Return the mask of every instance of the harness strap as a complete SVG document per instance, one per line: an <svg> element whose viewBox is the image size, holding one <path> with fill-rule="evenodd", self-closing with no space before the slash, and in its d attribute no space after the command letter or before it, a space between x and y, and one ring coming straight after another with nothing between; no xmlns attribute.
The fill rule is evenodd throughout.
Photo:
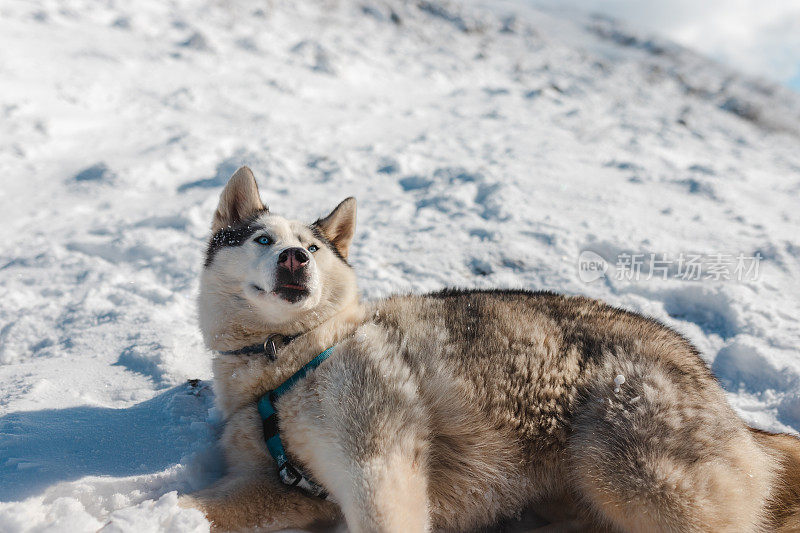
<svg viewBox="0 0 800 533"><path fill-rule="evenodd" d="M329 347L301 368L275 389L266 393L259 398L257 405L262 422L264 437L267 448L277 465L279 477L284 484L297 487L309 494L325 499L327 494L323 487L316 483L300 469L292 465L289 461L279 433L278 418L275 402L310 372L315 369L331 355L334 347Z"/></svg>

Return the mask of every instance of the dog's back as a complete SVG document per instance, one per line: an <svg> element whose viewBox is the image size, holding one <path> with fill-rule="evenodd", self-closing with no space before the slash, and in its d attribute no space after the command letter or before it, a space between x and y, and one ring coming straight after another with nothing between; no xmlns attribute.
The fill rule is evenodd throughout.
<svg viewBox="0 0 800 533"><path fill-rule="evenodd" d="M431 413L431 466L440 472L430 478L430 493L448 513L441 522L451 524L457 514L485 522L459 495L477 492L476 478L496 496L491 510L500 516L510 511L499 500L516 505L519 499L578 501L574 509L589 523L627 530L677 530L756 531L781 524L787 532L797 525L800 440L784 435L774 436L750 430L730 408L719 385L692 345L677 333L655 321L586 298L520 291L446 291L426 296L393 297L374 305L375 322L387 330L390 346L417 375L422 397ZM486 443L484 449L471 449L476 440Z"/></svg>

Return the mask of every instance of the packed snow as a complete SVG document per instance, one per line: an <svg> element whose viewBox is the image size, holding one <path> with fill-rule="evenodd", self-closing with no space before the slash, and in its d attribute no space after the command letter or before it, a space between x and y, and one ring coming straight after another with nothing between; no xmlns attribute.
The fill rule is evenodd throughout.
<svg viewBox="0 0 800 533"><path fill-rule="evenodd" d="M466 0L467 4L393 0L156 1L12 0L0 4L0 476L0 531L207 531L202 513L177 507L177 494L206 486L222 473L208 351L203 348L195 313L197 281L212 214L222 186L239 165L248 164L257 176L264 199L276 213L311 221L351 194L359 199L358 229L351 257L365 298L453 286L543 289L593 296L658 318L695 342L745 421L767 430L795 432L800 425L800 97L787 89L740 75L693 52L601 17L538 10L521 1Z"/></svg>

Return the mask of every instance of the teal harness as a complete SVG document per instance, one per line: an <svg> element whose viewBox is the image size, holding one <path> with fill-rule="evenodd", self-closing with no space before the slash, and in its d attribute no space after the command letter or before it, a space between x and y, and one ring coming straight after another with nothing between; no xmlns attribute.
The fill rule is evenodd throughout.
<svg viewBox="0 0 800 533"><path fill-rule="evenodd" d="M275 407L275 402L308 374L315 369L333 353L333 346L325 350L301 368L278 387L260 397L257 403L258 411L262 420L264 437L268 451L276 463L280 479L284 484L298 488L309 494L325 499L327 494L323 487L316 483L300 469L289 462L279 432L277 411Z"/></svg>

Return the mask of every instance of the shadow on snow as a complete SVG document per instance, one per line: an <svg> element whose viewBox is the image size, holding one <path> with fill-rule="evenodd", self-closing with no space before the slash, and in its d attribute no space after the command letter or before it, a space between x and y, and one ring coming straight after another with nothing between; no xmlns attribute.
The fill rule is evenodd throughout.
<svg viewBox="0 0 800 533"><path fill-rule="evenodd" d="M85 476L130 476L158 472L177 463L212 440L213 429L207 421L209 409L214 401L208 385L194 380L186 384L174 387L149 400L124 409L83 406L79 407L10 413L0 418L0 501L18 501L39 493L54 483L76 480Z"/></svg>

